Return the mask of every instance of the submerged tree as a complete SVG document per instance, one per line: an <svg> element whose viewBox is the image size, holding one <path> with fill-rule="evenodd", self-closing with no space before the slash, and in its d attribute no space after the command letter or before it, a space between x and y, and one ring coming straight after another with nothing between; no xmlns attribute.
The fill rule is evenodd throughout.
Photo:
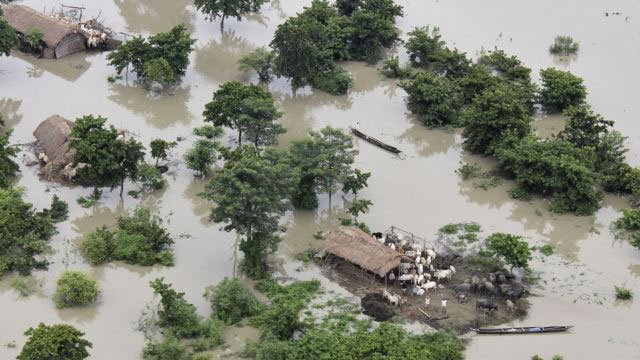
<svg viewBox="0 0 640 360"><path fill-rule="evenodd" d="M205 176L209 173L209 168L217 161L217 154L220 147L218 140L223 134L223 130L217 126L207 125L193 129L193 134L202 138L195 141L194 145L185 153L184 158L188 168L194 170L200 176Z"/></svg>
<svg viewBox="0 0 640 360"><path fill-rule="evenodd" d="M124 182L127 177L136 178L138 173L138 167L144 158L144 145L132 138L126 140L119 138L118 132L113 126L105 127L106 118L88 115L77 119L70 135L70 147L75 150L74 167L81 163L87 165L83 167L78 167L78 175L81 180L91 185L96 189L100 187L107 187L114 188L120 185L120 195L123 195Z"/></svg>
<svg viewBox="0 0 640 360"><path fill-rule="evenodd" d="M420 73L414 79L401 83L400 87L404 89L409 96L408 101L408 107L411 112L415 113L426 126L433 127L455 125L457 124L463 101L462 96L457 85L448 78L431 73Z"/></svg>
<svg viewBox="0 0 640 360"><path fill-rule="evenodd" d="M228 17L234 17L239 21L241 21L243 15L250 13L258 12L262 5L268 0L194 0L194 4L199 11L206 15L209 20L221 19L220 26L222 30L224 27L224 20Z"/></svg>
<svg viewBox="0 0 640 360"><path fill-rule="evenodd" d="M587 92L582 79L567 71L558 70L554 68L548 68L540 71L542 83L542 87L540 91L539 98L540 103L547 112L561 112L570 106L574 106L582 104L585 100Z"/></svg>
<svg viewBox="0 0 640 360"><path fill-rule="evenodd" d="M282 115L276 108L275 100L270 92L258 86L250 84L243 84L236 81L224 83L213 95L213 100L205 105L205 110L203 114L205 121L212 122L215 126L232 128L238 132L238 144L242 146L243 134L246 133L255 146L275 144L277 136L285 131L280 125L274 122Z"/></svg>
<svg viewBox="0 0 640 360"><path fill-rule="evenodd" d="M244 146L234 151L240 153L226 161L223 169L216 174L206 187L203 196L216 204L209 215L212 221L225 224L224 231L234 231L243 237L239 247L244 255L242 265L247 274L253 277L260 277L265 273L264 261L267 254L274 251L279 239L276 233L280 230L279 219L290 206L288 198L295 180L291 170L278 154L269 149L262 156L256 148Z"/></svg>
<svg viewBox="0 0 640 360"><path fill-rule="evenodd" d="M367 182L371 175L371 172L363 172L359 169L355 169L352 175L347 176L342 186L345 193L352 192L355 196L361 190L368 186Z"/></svg>
<svg viewBox="0 0 640 360"><path fill-rule="evenodd" d="M17 357L18 360L82 360L90 356L87 348L92 348L92 343L83 338L85 334L72 326L64 324L45 325L44 323L40 323L36 328L29 328L24 335L28 337L27 341Z"/></svg>
<svg viewBox="0 0 640 360"><path fill-rule="evenodd" d="M263 83L267 83L273 79L273 69L274 53L263 47L260 47L253 50L244 56L239 61L239 70L247 72L254 69L258 75L259 81Z"/></svg>
<svg viewBox="0 0 640 360"><path fill-rule="evenodd" d="M531 258L531 251L527 242L522 237L505 233L494 233L487 238L487 249L489 250L498 256L504 258L505 262L511 265L511 271L514 267L525 268L528 266L528 262Z"/></svg>
<svg viewBox="0 0 640 360"><path fill-rule="evenodd" d="M173 148L177 146L177 143L172 141L168 141L158 138L151 141L150 144L151 154L152 158L156 160L155 165L157 166L159 160L167 160L168 152Z"/></svg>
<svg viewBox="0 0 640 360"><path fill-rule="evenodd" d="M19 151L19 147L10 146L9 139L13 130L9 130L5 133L0 135L0 188L4 188L9 186L19 170L19 165L13 160Z"/></svg>
<svg viewBox="0 0 640 360"><path fill-rule="evenodd" d="M318 184L319 190L327 193L329 197L329 203L331 203L331 195L338 190L338 185L343 184L348 176L353 172L352 165L356 156L359 152L354 149L352 137L339 129L327 126L318 132L310 131L310 137L318 144L320 151L318 162L318 171L319 169Z"/></svg>

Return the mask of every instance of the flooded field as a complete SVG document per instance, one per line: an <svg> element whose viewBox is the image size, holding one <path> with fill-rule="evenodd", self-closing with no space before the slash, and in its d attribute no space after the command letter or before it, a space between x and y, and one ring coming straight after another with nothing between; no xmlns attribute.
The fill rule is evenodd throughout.
<svg viewBox="0 0 640 360"><path fill-rule="evenodd" d="M77 196L89 194L89 189L78 187L69 188L39 180L36 168L22 165L18 184L27 188L27 200L39 208L49 205L53 193L70 204L70 219L58 226L60 232L53 238L50 270L33 272L43 284L38 294L24 299L10 286L11 275L0 280L0 359L14 358L24 343L23 331L40 323L66 322L80 328L93 344L92 359L139 359L145 338L135 328L142 309L154 298L148 281L164 276L206 315L210 309L202 295L204 288L234 274L236 236L207 221L210 204L198 196L207 181L195 178L180 159L193 140L190 129L201 124L204 105L222 82L234 80L257 82L256 78L237 71L237 59L253 48L269 44L276 26L311 1L273 0L261 13L239 22L228 18L224 31L195 12L191 1L118 0L114 1L84 1L87 15L94 16L101 12L106 24L121 32L150 35L184 22L198 40L186 74L179 88L167 95L155 96L129 82L108 83L106 77L115 73L105 62L106 53L79 53L60 60L41 60L15 52L12 57L0 57L0 111L14 131L12 143L33 142L32 132L41 121L55 113L71 119L87 114L104 115L114 126L131 130L146 146L151 139L185 137L174 152L165 189L137 199L108 192L94 209L82 209L76 202ZM468 359L528 359L535 353L547 358L560 353L567 359L640 359L640 302L618 303L612 286L624 284L640 295L640 252L625 241L615 240L608 227L628 204L625 198L608 195L594 217L550 214L545 201L518 202L509 198L506 191L514 185L507 181L487 191L475 188L455 173L460 161L474 161L489 168L491 161L464 152L459 131L428 130L407 113L403 90L381 76L375 66L350 62L343 66L354 75L354 89L346 96L334 96L304 88L293 95L287 82L279 79L269 85L284 113L281 123L289 131L280 137L280 147L310 131L329 125L346 129L358 120L363 130L399 147L408 155L402 160L357 139L356 166L372 173L368 188L361 193L375 204L363 219L375 232L396 225L432 239L442 224L470 221L481 223L484 232L501 231L524 235L532 245L553 244L556 253L548 258L536 255L532 266L541 272L541 283L534 289L528 317L514 325L575 325L569 334L510 337L474 336L465 352ZM536 1L402 0L406 17L396 20L405 35L415 26L438 25L446 41L475 58L479 50L497 47L517 55L536 74L542 67L557 66L583 77L589 91L588 100L595 111L616 122L615 128L627 136L628 160L632 166L640 165L640 134L638 122L640 86L638 64L640 57L640 2L634 1ZM175 239L176 266L146 268L116 263L91 268L78 253L77 245L82 236L103 224L113 223L116 215L141 203L159 211ZM283 270L295 277L322 276L316 268L297 273L294 255L318 243L311 234L334 227L342 208L341 194L335 194L330 208L325 194L317 211L296 211L287 215L288 230L276 256ZM51 300L57 276L65 269L85 269L97 278L104 292L98 304L88 308L57 310ZM557 34L569 34L581 43L578 57L564 61L550 56L547 49ZM539 116L535 123L540 135L547 136L562 129L562 118ZM238 336L256 336L252 329L230 328L226 337L234 350L240 348ZM40 10L53 4L44 0L29 0L21 2ZM401 59L407 60L402 48L397 49ZM224 138L231 143L234 136L230 132ZM15 340L16 348L3 346ZM81 4L72 0L67 5Z"/></svg>

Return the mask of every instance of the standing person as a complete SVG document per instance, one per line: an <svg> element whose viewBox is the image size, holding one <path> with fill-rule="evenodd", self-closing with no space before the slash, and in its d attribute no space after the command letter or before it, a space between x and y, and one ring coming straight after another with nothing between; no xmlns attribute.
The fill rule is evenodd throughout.
<svg viewBox="0 0 640 360"><path fill-rule="evenodd" d="M356 122L355 128L357 129L355 130L360 130L360 124L358 119Z"/></svg>
<svg viewBox="0 0 640 360"><path fill-rule="evenodd" d="M443 298L441 302L441 310L443 315L446 315L447 313L447 303L448 299L447 298Z"/></svg>

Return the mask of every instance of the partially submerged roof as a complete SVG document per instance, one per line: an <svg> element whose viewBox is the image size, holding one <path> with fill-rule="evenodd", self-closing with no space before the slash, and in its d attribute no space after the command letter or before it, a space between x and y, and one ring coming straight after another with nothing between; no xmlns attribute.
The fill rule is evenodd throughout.
<svg viewBox="0 0 640 360"><path fill-rule="evenodd" d="M355 227L340 226L326 236L324 244L324 250L329 253L344 259L378 275L384 277L391 270L399 266L403 255L388 247L381 243L370 235Z"/></svg>
<svg viewBox="0 0 640 360"><path fill-rule="evenodd" d="M53 115L45 120L35 129L34 134L40 146L49 159L49 163L54 169L63 167L73 160L73 152L69 147L69 135L74 125L74 123L58 115Z"/></svg>
<svg viewBox="0 0 640 360"><path fill-rule="evenodd" d="M77 27L63 22L41 13L29 7L21 5L11 4L3 7L4 17L11 26L18 32L25 34L31 29L37 29L41 31L43 35L42 39L48 47L55 48L67 35L79 32Z"/></svg>

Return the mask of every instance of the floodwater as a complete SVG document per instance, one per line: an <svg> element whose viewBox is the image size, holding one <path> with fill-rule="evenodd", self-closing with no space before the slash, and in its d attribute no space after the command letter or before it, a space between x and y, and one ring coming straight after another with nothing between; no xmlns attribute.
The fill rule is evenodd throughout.
<svg viewBox="0 0 640 360"><path fill-rule="evenodd" d="M179 88L167 95L152 95L129 82L108 83L106 77L114 73L101 53L78 54L56 61L37 60L21 54L0 58L0 110L14 130L12 143L28 143L37 124L54 113L72 119L85 114L100 114L116 127L129 129L147 145L152 138L187 137L175 151L165 189L136 199L108 192L94 209L81 209L74 200L90 189L62 187L39 180L34 169L22 165L19 184L27 188L27 199L39 207L47 206L54 192L69 203L71 215L51 242L54 251L48 271L38 271L32 275L44 283L38 294L25 299L10 287L10 275L0 280L0 358L13 358L24 343L23 331L40 323L67 322L83 330L93 344L92 359L138 359L145 339L135 328L142 309L154 298L147 282L161 275L186 294L204 316L209 313L202 289L234 274L236 236L207 221L209 205L198 196L205 182L195 178L179 159L192 142L191 129L202 124L202 110L214 90L226 80L256 81L256 76L239 73L235 61L253 47L268 45L275 27L310 1L274 0L261 13L239 22L227 19L223 35L217 23L210 23L195 11L190 1L119 0L113 1L69 1L66 5L86 5L86 16L100 15L112 28L131 34L147 34L165 30L184 22L198 38L188 71ZM552 244L557 253L544 259L537 255L533 265L542 273L529 316L515 325L575 325L568 334L510 337L474 336L466 352L468 359L527 359L537 353L547 358L560 353L567 359L640 359L640 339L636 333L640 320L640 302L621 303L614 300L613 285L624 284L640 295L640 253L626 242L614 239L608 228L627 204L625 198L606 196L601 210L592 218L549 214L545 201L520 202L509 199L506 192L513 184L508 182L487 191L476 189L453 173L461 161L474 161L489 168L491 161L464 153L459 131L426 130L407 113L403 91L392 81L383 79L374 67L352 62L344 66L355 75L355 86L349 95L337 97L304 89L294 96L285 80L275 80L270 86L285 114L280 121L289 131L280 138L282 146L311 130L329 125L345 128L359 120L364 130L400 147L407 157L400 159L358 140L357 166L373 173L369 187L359 196L373 200L374 207L363 219L376 231L395 225L432 238L440 226L451 222L478 221L486 232L505 231L524 235L533 245ZM636 1L538 1L404 0L405 17L397 21L405 34L414 26L431 24L441 28L445 41L475 57L480 50L497 47L518 55L535 72L550 65L567 69L584 78L589 90L588 100L595 110L616 122L616 128L628 136L629 163L640 166L640 142L636 115L640 112L637 62L640 57L640 4ZM101 225L112 223L117 215L140 204L157 209L175 238L176 266L146 268L115 263L91 268L77 252L80 237ZM317 211L296 211L286 216L289 229L276 256L289 276L320 276L315 269L298 272L293 255L311 245L318 245L311 234L334 226L343 204L342 194L336 194L330 210L325 194ZM56 310L51 300L56 278L65 269L86 269L98 279L103 291L99 304L87 308ZM571 59L556 59L548 54L548 47L557 34L569 34L580 42L580 55ZM536 123L539 133L546 137L562 128L562 118L541 116ZM256 336L252 330L233 328L226 335L235 350L243 336ZM23 3L49 11L52 3L44 0L28 0ZM2 345L15 340L15 349ZM232 143L232 132L225 139Z"/></svg>

